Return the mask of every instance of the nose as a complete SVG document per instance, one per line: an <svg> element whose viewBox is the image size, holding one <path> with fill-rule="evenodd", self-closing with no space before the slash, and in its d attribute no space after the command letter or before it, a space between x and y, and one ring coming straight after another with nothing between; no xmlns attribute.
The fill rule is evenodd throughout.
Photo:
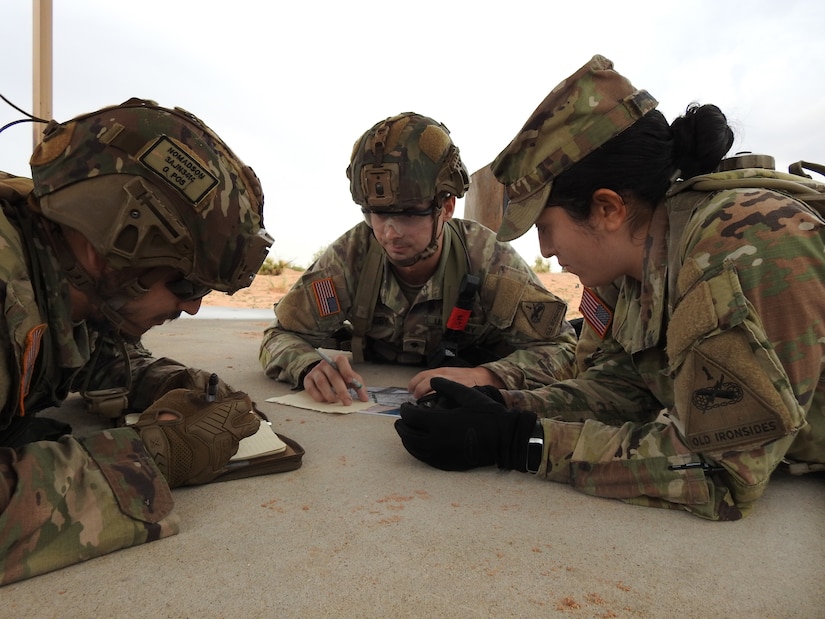
<svg viewBox="0 0 825 619"><path fill-rule="evenodd" d="M190 315L195 315L199 310L201 306L202 299L197 299L178 303L178 307L181 311L185 312Z"/></svg>
<svg viewBox="0 0 825 619"><path fill-rule="evenodd" d="M543 234L539 233L538 236L540 251L543 258L548 259L556 255L556 252L552 244L548 234Z"/></svg>
<svg viewBox="0 0 825 619"><path fill-rule="evenodd" d="M392 238L397 238L403 236L402 226L398 222L395 217L389 216L386 220L384 226L384 233L385 237Z"/></svg>

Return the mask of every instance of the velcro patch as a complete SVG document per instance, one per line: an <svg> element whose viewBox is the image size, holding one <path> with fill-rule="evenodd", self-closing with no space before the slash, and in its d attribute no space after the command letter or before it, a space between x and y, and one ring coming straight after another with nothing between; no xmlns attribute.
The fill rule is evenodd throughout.
<svg viewBox="0 0 825 619"><path fill-rule="evenodd" d="M521 333L529 333L528 325L537 336L544 339L555 337L559 332L566 313L566 307L564 303L553 301L522 301L519 306L519 312L515 318L515 323Z"/></svg>
<svg viewBox="0 0 825 619"><path fill-rule="evenodd" d="M753 363L748 363L747 350L737 337L716 337L724 340L719 347L726 346L740 361L738 372L732 371L733 364L726 361L725 367L700 347L694 348L688 356L677 380L677 390L681 394L684 409L679 411L684 418L688 446L695 450L706 452L726 451L757 446L785 436L794 431L794 425L775 391Z"/></svg>
<svg viewBox="0 0 825 619"><path fill-rule="evenodd" d="M613 313L590 288L584 286L579 309L587 323L598 334L600 338L604 339L612 323L613 317Z"/></svg>
<svg viewBox="0 0 825 619"><path fill-rule="evenodd" d="M341 310L336 289L332 278L325 278L312 282L312 287L316 302L318 311L321 317L326 317L340 312Z"/></svg>
<svg viewBox="0 0 825 619"><path fill-rule="evenodd" d="M218 178L209 171L206 166L199 162L194 155L185 148L162 135L159 139L138 158L144 165L155 172L189 200L196 205L218 184Z"/></svg>

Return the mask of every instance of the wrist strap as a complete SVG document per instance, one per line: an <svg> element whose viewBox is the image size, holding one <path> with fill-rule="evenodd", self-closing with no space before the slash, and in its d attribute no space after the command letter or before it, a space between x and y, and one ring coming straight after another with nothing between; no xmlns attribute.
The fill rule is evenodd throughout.
<svg viewBox="0 0 825 619"><path fill-rule="evenodd" d="M532 474L536 474L540 468L543 455L544 439L544 431L540 419L536 419L535 427L531 436L528 440L526 459L526 471Z"/></svg>

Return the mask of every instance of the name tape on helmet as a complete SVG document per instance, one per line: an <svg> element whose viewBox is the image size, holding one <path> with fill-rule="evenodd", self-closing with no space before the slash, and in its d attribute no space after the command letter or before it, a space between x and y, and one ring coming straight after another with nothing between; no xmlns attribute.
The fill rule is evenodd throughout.
<svg viewBox="0 0 825 619"><path fill-rule="evenodd" d="M196 205L218 184L219 180L188 151L165 136L161 136L158 140L143 153L139 158L142 163L157 174L189 200Z"/></svg>

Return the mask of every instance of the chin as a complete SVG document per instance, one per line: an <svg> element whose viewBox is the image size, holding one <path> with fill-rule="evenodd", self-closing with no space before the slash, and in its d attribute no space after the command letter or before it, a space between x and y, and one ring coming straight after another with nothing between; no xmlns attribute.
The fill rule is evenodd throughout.
<svg viewBox="0 0 825 619"><path fill-rule="evenodd" d="M136 325L122 325L120 329L120 334L126 339L130 338L139 339L143 335L150 330L151 327L140 327Z"/></svg>
<svg viewBox="0 0 825 619"><path fill-rule="evenodd" d="M402 260L409 257L410 251L406 248L383 248L388 256L395 259L400 259Z"/></svg>

